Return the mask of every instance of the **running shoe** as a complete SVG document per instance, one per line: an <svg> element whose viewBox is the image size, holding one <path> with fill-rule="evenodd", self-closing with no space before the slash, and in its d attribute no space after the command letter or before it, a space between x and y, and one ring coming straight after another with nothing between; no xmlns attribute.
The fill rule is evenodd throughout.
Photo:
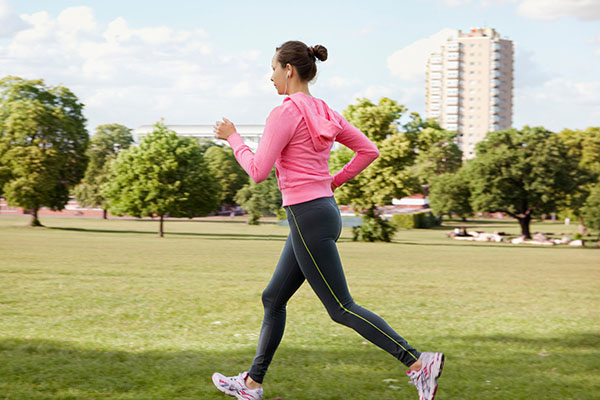
<svg viewBox="0 0 600 400"><path fill-rule="evenodd" d="M262 388L256 389L250 389L246 386L245 381L248 374L246 371L236 376L232 377L226 377L219 373L214 373L212 376L212 380L217 389L230 396L235 397L240 400L262 400L263 390Z"/></svg>
<svg viewBox="0 0 600 400"><path fill-rule="evenodd" d="M436 394L438 385L437 380L441 376L445 357L443 353L438 353L426 352L421 354L420 361L421 359L423 365L421 369L417 371L407 371L407 373L410 378L412 384L415 385L419 392L420 400L433 400Z"/></svg>

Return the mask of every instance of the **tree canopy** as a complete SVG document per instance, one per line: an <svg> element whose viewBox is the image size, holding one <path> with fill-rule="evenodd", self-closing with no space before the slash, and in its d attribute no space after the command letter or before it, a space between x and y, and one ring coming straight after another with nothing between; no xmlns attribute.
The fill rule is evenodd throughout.
<svg viewBox="0 0 600 400"><path fill-rule="evenodd" d="M31 210L32 214L31 226L41 225L38 216L38 210L42 207L48 207L53 210L62 210L68 202L70 189L80 181L86 168L88 159L86 155L89 139L85 125L86 121L83 115L83 105L70 90L62 86L49 87L44 84L43 80L27 80L12 76L0 80L0 195L4 195L9 204Z"/></svg>
<svg viewBox="0 0 600 400"><path fill-rule="evenodd" d="M469 163L469 175L472 198L471 203L475 211L486 212L503 212L519 221L523 236L530 238L529 224L532 217L554 212L564 200L566 195L574 189L574 174L576 174L576 160L568 155L567 148L557 135L543 128L526 126L521 130L511 129L488 133L485 140L476 145L476 158Z"/></svg>
<svg viewBox="0 0 600 400"><path fill-rule="evenodd" d="M101 187L108 182L110 161L114 159L120 151L127 149L134 141L133 137L131 133L131 129L119 124L114 123L97 126L95 134L91 138L87 154L89 161L84 177L81 183L75 187L74 193L76 198L80 205L85 206L101 207L104 211L104 218L106 218L107 201L101 194Z"/></svg>
<svg viewBox="0 0 600 400"><path fill-rule="evenodd" d="M218 193L217 185L204 160L203 151L198 142L190 138L178 137L175 132L169 130L160 122L155 125L155 130L142 139L138 145L121 152L110 165L110 176L108 182L102 187L101 194L108 200L111 213L131 215L137 217L156 216L160 217L159 236L163 237L163 220L165 216L185 217L203 216L216 209Z"/></svg>
<svg viewBox="0 0 600 400"><path fill-rule="evenodd" d="M235 201L240 204L242 208L248 212L249 216L248 224L253 225L259 225L260 217L269 214L276 214L281 210L282 200L274 168L268 178L264 181L256 184L252 179L246 178L248 183L241 188L237 193L235 197Z"/></svg>
<svg viewBox="0 0 600 400"><path fill-rule="evenodd" d="M208 148L204 154L205 159L208 167L215 178L219 186L219 194L218 201L220 205L233 205L235 202L235 195L244 185L248 183L248 175L236 160L231 148L214 145Z"/></svg>

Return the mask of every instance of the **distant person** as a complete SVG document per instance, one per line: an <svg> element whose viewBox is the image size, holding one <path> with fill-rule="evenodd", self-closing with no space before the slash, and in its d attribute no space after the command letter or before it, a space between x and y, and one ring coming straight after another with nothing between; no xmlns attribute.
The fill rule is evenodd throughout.
<svg viewBox="0 0 600 400"><path fill-rule="evenodd" d="M379 156L378 149L368 138L339 114L328 107L325 101L312 97L307 84L317 75L316 59L327 60L327 49L320 45L309 47L298 41L288 41L277 48L272 61L272 80L279 95L287 95L282 104L272 110L266 122L263 135L255 154L244 143L233 123L225 118L214 126L215 137L229 142L239 163L255 182L265 181L275 164L282 201L291 230L272 278L262 295L264 317L255 358L248 372L231 377L214 372L211 380L219 390L238 399L251 400L262 399L262 382L284 332L286 317L286 303L306 279L333 320L355 330L366 339L385 350L409 368L407 373L419 392L420 399L434 399L437 388L437 380L442 372L445 356L441 353L420 353L412 347L380 317L356 304L349 293L336 244L342 229L340 212L333 196L334 190L357 175ZM327 166L334 140L357 152L354 158L340 171L332 177Z"/></svg>

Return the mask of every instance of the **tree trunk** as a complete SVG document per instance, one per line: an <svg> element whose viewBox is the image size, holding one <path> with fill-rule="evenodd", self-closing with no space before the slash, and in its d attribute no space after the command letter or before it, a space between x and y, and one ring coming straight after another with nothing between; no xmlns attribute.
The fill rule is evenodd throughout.
<svg viewBox="0 0 600 400"><path fill-rule="evenodd" d="M163 222L164 216L162 215L160 216L159 231L159 237L161 237L161 239L164 235L163 226Z"/></svg>
<svg viewBox="0 0 600 400"><path fill-rule="evenodd" d="M30 222L30 226L33 227L38 227L43 226L39 220L38 215L38 208L34 208L30 211L32 211L32 218Z"/></svg>
<svg viewBox="0 0 600 400"><path fill-rule="evenodd" d="M580 234L583 236L587 236L588 232L586 227L583 221L583 219L581 216L577 218L579 223L578 230L579 234Z"/></svg>
<svg viewBox="0 0 600 400"><path fill-rule="evenodd" d="M531 215L526 213L525 217L519 217L517 218L521 227L521 233L525 238L530 239L531 239L530 227Z"/></svg>
<svg viewBox="0 0 600 400"><path fill-rule="evenodd" d="M105 219L106 221L107 217L107 210L105 209L103 209L103 219Z"/></svg>

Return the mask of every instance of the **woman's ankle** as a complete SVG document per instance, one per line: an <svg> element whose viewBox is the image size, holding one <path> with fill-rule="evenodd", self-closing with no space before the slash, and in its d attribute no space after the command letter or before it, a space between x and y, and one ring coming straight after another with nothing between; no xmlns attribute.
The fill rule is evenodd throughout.
<svg viewBox="0 0 600 400"><path fill-rule="evenodd" d="M253 390L256 389L262 388L262 384L259 383L254 381L248 374L245 380L246 387Z"/></svg>
<svg viewBox="0 0 600 400"><path fill-rule="evenodd" d="M416 361L416 362L409 366L409 370L412 371L417 371L421 369L422 367L422 362L420 359Z"/></svg>

